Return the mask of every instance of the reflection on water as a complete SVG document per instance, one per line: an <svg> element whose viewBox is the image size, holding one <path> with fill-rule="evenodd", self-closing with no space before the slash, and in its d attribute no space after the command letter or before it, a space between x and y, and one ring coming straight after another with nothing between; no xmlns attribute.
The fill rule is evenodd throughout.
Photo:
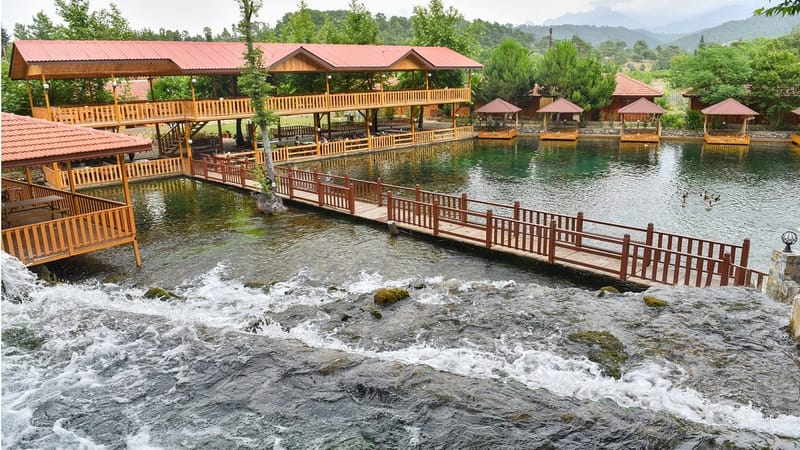
<svg viewBox="0 0 800 450"><path fill-rule="evenodd" d="M706 239L735 243L751 239L751 267L767 271L771 250L780 244L779 237L784 230L800 228L800 212L797 206L797 186L800 180L800 153L789 144L753 144L746 150L739 146L707 146L698 142L663 142L659 144L622 144L612 139L582 139L577 142L540 142L536 139L522 138L510 142L468 141L376 155L351 157L299 165L332 173L349 173L352 177L373 180L380 177L385 183L411 186L419 182L423 189L458 194L465 192L472 198L505 203L520 201L522 205L537 209L573 214L582 210L587 218L643 227L651 222L659 229ZM703 198L704 191L713 193L721 199L709 206Z"/></svg>

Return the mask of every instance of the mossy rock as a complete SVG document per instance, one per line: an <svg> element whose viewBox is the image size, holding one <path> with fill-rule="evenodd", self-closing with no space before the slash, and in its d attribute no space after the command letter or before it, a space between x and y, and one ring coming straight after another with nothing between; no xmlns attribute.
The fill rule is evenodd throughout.
<svg viewBox="0 0 800 450"><path fill-rule="evenodd" d="M606 375L618 379L621 377L621 370L620 365L627 361L628 357L621 342L613 335L606 331L585 331L568 334L568 340L585 344L592 346L587 355L588 359L600 365Z"/></svg>
<svg viewBox="0 0 800 450"><path fill-rule="evenodd" d="M662 308L668 306L669 304L668 302L655 296L645 295L643 298L644 303L649 307L658 308Z"/></svg>
<svg viewBox="0 0 800 450"><path fill-rule="evenodd" d="M319 369L319 373L323 375L331 375L337 372L344 364L348 362L348 359L344 357L341 357L328 364L324 366Z"/></svg>
<svg viewBox="0 0 800 450"><path fill-rule="evenodd" d="M379 310L375 309L372 309L368 312L376 319L382 319L382 314Z"/></svg>
<svg viewBox="0 0 800 450"><path fill-rule="evenodd" d="M612 294L619 294L620 292L616 287L612 286L605 286L600 288L598 293L598 297L604 297L605 295Z"/></svg>
<svg viewBox="0 0 800 450"><path fill-rule="evenodd" d="M144 297L150 299L158 299L162 301L173 299L179 299L179 297L173 293L161 288L156 287L152 287L145 292Z"/></svg>
<svg viewBox="0 0 800 450"><path fill-rule="evenodd" d="M2 341L5 345L12 346L28 350L38 350L44 344L45 340L44 338L36 336L31 330L23 327L11 327L2 331Z"/></svg>
<svg viewBox="0 0 800 450"><path fill-rule="evenodd" d="M243 283L243 286L247 288L254 289L263 289L272 286L262 281L256 280L250 280Z"/></svg>
<svg viewBox="0 0 800 450"><path fill-rule="evenodd" d="M574 420L576 416L574 413L570 412L564 412L566 413L562 413L560 417L562 421L566 421L565 422Z"/></svg>
<svg viewBox="0 0 800 450"><path fill-rule="evenodd" d="M395 303L398 301L409 297L409 293L407 290L398 288L381 288L374 293L373 298L375 304L382 306L390 305Z"/></svg>

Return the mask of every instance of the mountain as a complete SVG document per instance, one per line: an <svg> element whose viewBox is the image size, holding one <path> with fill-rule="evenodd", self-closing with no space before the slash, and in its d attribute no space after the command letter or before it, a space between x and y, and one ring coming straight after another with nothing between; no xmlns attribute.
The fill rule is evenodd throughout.
<svg viewBox="0 0 800 450"><path fill-rule="evenodd" d="M665 25L660 25L652 24L646 28L656 33L685 34L696 32L712 27L718 26L730 21L743 20L753 16L754 7L749 5L730 5L705 12L701 15L669 23Z"/></svg>
<svg viewBox="0 0 800 450"><path fill-rule="evenodd" d="M696 48L702 35L705 42L712 42L724 44L739 40L748 41L758 37L775 38L789 34L795 27L800 26L800 15L784 17L772 17L752 16L742 20L729 21L722 24L687 34L673 33L658 33L642 29L633 29L621 26L575 25L520 25L517 29L532 35L538 40L547 36L552 27L553 40L567 40L575 36L595 46L605 41L624 41L630 49L637 40L644 40L649 47L675 45L687 50L692 50Z"/></svg>
<svg viewBox="0 0 800 450"><path fill-rule="evenodd" d="M624 27L634 29L647 28L641 23L624 14L612 10L606 7L597 7L588 12L571 13L560 16L555 19L543 22L545 26L560 25L590 25L612 27Z"/></svg>

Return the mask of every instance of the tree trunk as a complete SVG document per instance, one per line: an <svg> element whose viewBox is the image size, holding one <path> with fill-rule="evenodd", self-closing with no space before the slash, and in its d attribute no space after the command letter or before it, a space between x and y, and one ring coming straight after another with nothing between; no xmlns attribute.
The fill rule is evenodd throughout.
<svg viewBox="0 0 800 450"><path fill-rule="evenodd" d="M275 177L275 171L268 131L267 126L265 122L258 125L262 135L263 150L264 152L264 173L271 187L268 192L253 193L252 197L256 200L257 205L260 211L267 214L275 214L284 212L288 209L283 205L282 198L275 193L277 187Z"/></svg>
<svg viewBox="0 0 800 450"><path fill-rule="evenodd" d="M236 143L237 147L241 148L245 146L245 142L244 137L242 131L242 120L243 119L240 118L236 119Z"/></svg>

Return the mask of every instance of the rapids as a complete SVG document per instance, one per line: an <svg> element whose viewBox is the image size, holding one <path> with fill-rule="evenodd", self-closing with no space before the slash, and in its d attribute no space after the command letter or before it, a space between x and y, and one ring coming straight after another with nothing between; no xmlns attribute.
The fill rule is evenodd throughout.
<svg viewBox="0 0 800 450"><path fill-rule="evenodd" d="M299 270L284 280L260 286L237 277L224 262L170 288L180 298L164 301L145 298L143 287L90 279L46 285L7 254L3 254L2 448L554 448L800 448L800 353L787 336L788 307L750 289L653 288L646 292L603 295L587 288L550 286L507 279L461 279L456 268L449 274L385 279L379 269L355 273L330 283L310 269ZM586 346L570 339L570 333L604 329L618 338L628 356L617 380L586 357ZM401 287L410 291L410 298L382 309L372 303L372 292L381 287ZM666 308L647 307L641 299L651 294L669 302Z"/></svg>

